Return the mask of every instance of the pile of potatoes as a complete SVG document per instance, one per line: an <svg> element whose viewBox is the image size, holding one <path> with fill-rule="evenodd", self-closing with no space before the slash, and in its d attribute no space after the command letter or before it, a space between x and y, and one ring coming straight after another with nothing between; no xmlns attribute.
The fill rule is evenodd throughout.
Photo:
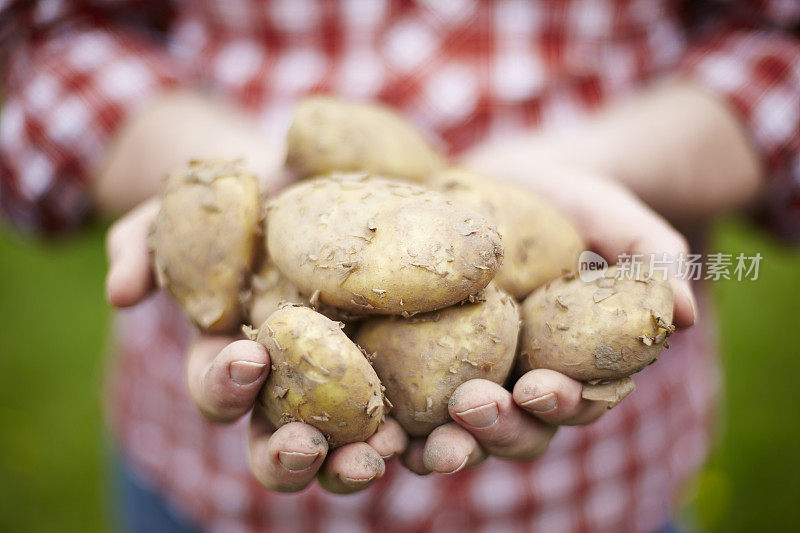
<svg viewBox="0 0 800 533"><path fill-rule="evenodd" d="M256 176L237 161L195 160L169 178L151 237L157 280L180 304L197 327L210 332L231 332L240 329L267 348L273 366L260 394L258 406L275 426L302 420L323 432L332 446L365 440L376 431L389 411L411 436L424 436L449 420L447 402L456 387L476 377L505 385L512 373L548 367L586 383L584 397L615 402L633 389L629 376L655 360L672 330L672 294L665 280L652 277L629 280L617 279L613 268L593 283L584 283L572 273L585 244L568 220L544 200L525 190L452 166L416 130L387 108L313 97L299 104L288 134L287 167L302 179L272 199L259 194Z"/></svg>

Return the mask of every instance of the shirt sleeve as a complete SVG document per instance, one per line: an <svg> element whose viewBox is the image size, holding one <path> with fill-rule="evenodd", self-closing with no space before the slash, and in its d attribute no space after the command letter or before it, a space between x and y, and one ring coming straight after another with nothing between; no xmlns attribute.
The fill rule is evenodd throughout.
<svg viewBox="0 0 800 533"><path fill-rule="evenodd" d="M721 96L739 116L760 155L768 179L766 195L755 217L784 238L800 243L800 41L797 30L800 19L800 3L768 2L738 4L740 9L712 22L710 31L706 31L691 44L680 65L683 74Z"/></svg>
<svg viewBox="0 0 800 533"><path fill-rule="evenodd" d="M92 213L89 196L90 173L124 118L159 91L179 84L182 76L155 32L142 18L124 17L125 1L108 1L97 12L74 0L9 3L0 1L0 49L2 56L3 103L0 118L0 210L13 225L34 233L55 234L76 227Z"/></svg>

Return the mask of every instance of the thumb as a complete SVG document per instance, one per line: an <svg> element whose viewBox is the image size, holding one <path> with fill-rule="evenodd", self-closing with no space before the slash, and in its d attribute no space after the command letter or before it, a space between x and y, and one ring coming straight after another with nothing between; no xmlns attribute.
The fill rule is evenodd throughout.
<svg viewBox="0 0 800 533"><path fill-rule="evenodd" d="M159 204L158 199L151 199L135 208L129 213L112 225L107 234L106 246L109 263L109 269L106 279L106 292L108 301L116 307L128 307L141 301L149 292L153 285L152 265L148 242L150 228L158 212Z"/></svg>
<svg viewBox="0 0 800 533"><path fill-rule="evenodd" d="M693 325L697 319L696 301L689 281L680 277L677 268L679 258L684 257L690 251L686 239L662 217L647 206L632 193L620 185L608 181L606 186L575 206L574 219L578 221L579 228L591 247L611 263L617 263L622 256L648 266L656 263L664 270L674 295L674 321L678 326L687 327Z"/></svg>

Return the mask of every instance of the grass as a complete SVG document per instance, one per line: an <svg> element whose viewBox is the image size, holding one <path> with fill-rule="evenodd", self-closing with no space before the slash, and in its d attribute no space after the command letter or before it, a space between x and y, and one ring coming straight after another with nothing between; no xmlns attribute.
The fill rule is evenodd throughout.
<svg viewBox="0 0 800 533"><path fill-rule="evenodd" d="M105 270L102 246L103 227L95 226L73 239L53 245L36 242L0 230L0 319L3 335L0 351L0 531L102 531L107 523L109 496L106 484L100 400L103 359L110 313L103 299L102 282ZM720 423L722 436L707 468L687 494L682 519L690 528L712 531L792 530L800 496L800 458L796 453L800 430L795 383L800 370L796 344L796 298L800 291L800 253L779 246L741 222L728 221L718 226L712 245L713 251L763 253L760 280L753 282L719 282L713 288L719 311L727 393Z"/></svg>
<svg viewBox="0 0 800 533"><path fill-rule="evenodd" d="M752 255L759 251L763 256L759 280L750 282L724 281L714 284L714 293L720 320L720 335L726 392L721 422L722 439L689 497L694 499L691 507L697 524L710 531L788 531L796 528L797 504L800 499L800 457L797 452L800 435L800 417L797 412L797 378L800 374L800 354L796 342L798 308L796 299L800 293L800 253L775 243L741 222L730 220L718 226L713 243L714 250Z"/></svg>
<svg viewBox="0 0 800 533"><path fill-rule="evenodd" d="M105 265L101 244L103 228L95 227L77 238L54 245L44 245L4 233L0 234L0 321L3 333L0 348L0 525L0 531L102 531L106 518L106 490L103 484L104 464L100 396L104 348L109 324L109 312L103 300L103 281Z"/></svg>

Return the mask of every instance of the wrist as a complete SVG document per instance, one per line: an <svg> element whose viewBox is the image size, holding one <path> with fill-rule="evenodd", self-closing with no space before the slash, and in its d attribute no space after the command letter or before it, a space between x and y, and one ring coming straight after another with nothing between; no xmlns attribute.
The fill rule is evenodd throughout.
<svg viewBox="0 0 800 533"><path fill-rule="evenodd" d="M191 159L216 157L223 158L242 158L251 169L261 177L276 175L283 162L283 148L270 142L254 123L239 110L199 94L186 91L177 91L160 95L124 122L109 147L94 176L92 189L96 205L101 212L116 215L123 213L161 190L166 175Z"/></svg>

